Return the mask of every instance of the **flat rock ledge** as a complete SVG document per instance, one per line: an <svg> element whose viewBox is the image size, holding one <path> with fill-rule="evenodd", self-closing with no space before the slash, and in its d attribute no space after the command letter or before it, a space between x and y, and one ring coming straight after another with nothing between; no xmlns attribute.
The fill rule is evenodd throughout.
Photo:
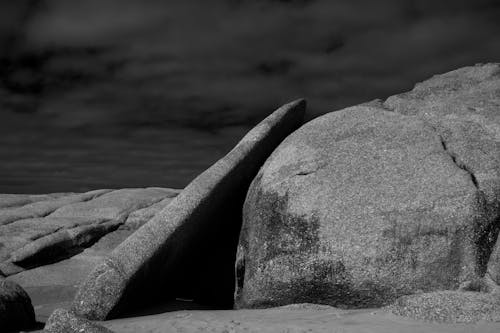
<svg viewBox="0 0 500 333"><path fill-rule="evenodd" d="M144 188L142 189L120 189L116 190L104 189L81 193L60 193L41 195L26 195L4 194L0 195L0 275L8 276L69 257L92 245L102 237L118 230L127 230L131 232L121 232L122 237L126 237L146 222L167 205L181 190L158 188Z"/></svg>

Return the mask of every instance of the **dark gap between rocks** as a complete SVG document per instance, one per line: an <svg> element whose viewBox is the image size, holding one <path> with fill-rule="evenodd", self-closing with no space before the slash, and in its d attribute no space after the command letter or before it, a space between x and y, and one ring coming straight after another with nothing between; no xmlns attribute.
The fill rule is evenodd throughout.
<svg viewBox="0 0 500 333"><path fill-rule="evenodd" d="M497 212L496 219L485 228L482 232L480 236L477 240L478 256L478 266L479 272L481 277L484 277L487 271L487 267L492 253L497 242L500 230L500 212Z"/></svg>
<svg viewBox="0 0 500 333"><path fill-rule="evenodd" d="M234 191L224 205L211 214L210 218L199 216L180 226L176 229L165 244L160 256L149 261L126 288L119 303L109 315L107 319L151 315L156 313L186 309L232 309L234 301L236 252L242 220L242 207L245 199L248 186L243 186L238 191ZM220 189L217 195L226 196L224 189ZM168 269L155 269L151 267L168 267ZM156 272L154 276L150 276L152 272Z"/></svg>

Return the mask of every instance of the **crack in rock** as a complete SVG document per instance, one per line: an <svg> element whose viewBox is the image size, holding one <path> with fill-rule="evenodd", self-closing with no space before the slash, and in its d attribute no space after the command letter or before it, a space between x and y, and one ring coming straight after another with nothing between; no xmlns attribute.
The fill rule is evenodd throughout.
<svg viewBox="0 0 500 333"><path fill-rule="evenodd" d="M298 167L299 170L295 172L292 176L292 177L301 176L305 176L313 174L324 168L326 166L326 162L320 160L314 159L312 160L306 161L300 164Z"/></svg>
<svg viewBox="0 0 500 333"><path fill-rule="evenodd" d="M306 171L300 171L294 176L304 176L312 174L316 172L318 170L308 170Z"/></svg>
<svg viewBox="0 0 500 333"><path fill-rule="evenodd" d="M433 128L439 138L444 151L448 154L455 165L469 175L478 195L478 204L481 205L484 211L481 215L485 214L489 216L488 221L479 222L475 227L475 231L477 234L477 238L475 242L477 249L478 270L480 273L482 284L488 278L487 271L490 264L490 259L496 243L498 242L498 233L500 228L499 223L500 219L498 218L500 211L495 213L491 211L494 207L495 203L487 203L484 193L481 189L476 176L471 169L464 162L460 161L456 153L450 150L446 141L439 131L434 126L430 125ZM492 288L491 285L480 287L489 292L498 291L500 287ZM469 282L473 284L475 282Z"/></svg>
<svg viewBox="0 0 500 333"><path fill-rule="evenodd" d="M451 158L454 164L459 168L465 171L469 175L474 186L479 190L479 185L476 177L472 171L468 166L461 162L457 160L457 156L450 150L449 149L446 142L440 133L435 129L436 132L439 137L442 146L444 150Z"/></svg>

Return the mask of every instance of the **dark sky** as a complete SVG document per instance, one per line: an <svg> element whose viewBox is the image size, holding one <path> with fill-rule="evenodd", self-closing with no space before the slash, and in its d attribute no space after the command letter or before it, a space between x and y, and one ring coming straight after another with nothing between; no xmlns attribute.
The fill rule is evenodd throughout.
<svg viewBox="0 0 500 333"><path fill-rule="evenodd" d="M500 0L218 0L214 1L190 0L18 0L0 2L0 132L0 192L29 192L74 191L103 187L143 186L150 185L182 187L194 176L227 151L249 127L282 103L298 97L307 97L310 107L310 117L376 98L382 98L411 88L413 84L432 75L475 63L500 61Z"/></svg>

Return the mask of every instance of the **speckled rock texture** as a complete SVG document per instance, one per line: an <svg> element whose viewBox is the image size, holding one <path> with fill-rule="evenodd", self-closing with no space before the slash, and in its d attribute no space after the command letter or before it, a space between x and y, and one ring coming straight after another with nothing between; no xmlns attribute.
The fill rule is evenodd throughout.
<svg viewBox="0 0 500 333"><path fill-rule="evenodd" d="M499 230L500 166L500 66L493 64L469 67L434 77L416 86L411 92L324 115L308 123L291 135L273 152L252 183L244 207L244 216L236 263L237 287L235 298L236 307L266 307L299 302L312 302L344 307L369 307L389 304L401 295L440 290L453 290L464 284L484 278Z"/></svg>
<svg viewBox="0 0 500 333"><path fill-rule="evenodd" d="M487 269L487 273L488 277L498 285L500 285L500 241L497 240L496 244L491 254L488 265Z"/></svg>
<svg viewBox="0 0 500 333"><path fill-rule="evenodd" d="M88 319L99 320L120 316L155 301L178 297L194 299L198 302L214 304L227 308L232 307L234 288L234 265L236 248L241 221L241 208L250 183L265 160L282 140L302 124L305 110L305 101L299 100L285 105L274 112L253 129L224 157L196 178L171 203L114 250L106 260L97 266L80 288L72 307L75 313Z"/></svg>
<svg viewBox="0 0 500 333"><path fill-rule="evenodd" d="M398 299L395 303L388 307L394 314L411 318L430 322L451 323L474 323L480 321L500 321L500 298L498 295L475 292L445 291L438 291L436 292L426 293L404 296Z"/></svg>
<svg viewBox="0 0 500 333"><path fill-rule="evenodd" d="M3 332L17 331L21 329L27 329L33 327L35 323L35 316L33 307L30 298L23 288L22 288L17 284L2 278L0 278L0 331Z"/></svg>
<svg viewBox="0 0 500 333"><path fill-rule="evenodd" d="M62 309L56 309L53 313L48 320L44 329L44 332L51 333L114 333L111 330L83 318L76 317L72 312Z"/></svg>
<svg viewBox="0 0 500 333"><path fill-rule="evenodd" d="M0 274L7 276L70 256L95 242L102 237L118 229L135 230L151 218L154 213L164 207L178 194L179 190L159 188L100 190L79 194L19 195L0 195Z"/></svg>

